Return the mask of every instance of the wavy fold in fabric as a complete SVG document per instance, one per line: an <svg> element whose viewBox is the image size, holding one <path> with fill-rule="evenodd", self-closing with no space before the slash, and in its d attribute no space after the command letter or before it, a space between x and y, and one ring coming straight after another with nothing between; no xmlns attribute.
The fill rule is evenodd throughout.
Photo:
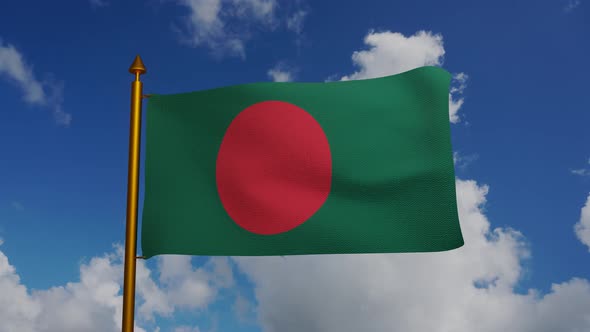
<svg viewBox="0 0 590 332"><path fill-rule="evenodd" d="M148 102L145 161L145 186L141 238L142 254L148 258L158 254L223 255L235 256L364 253L424 252L450 250L463 245L457 210L448 107L450 74L438 67L422 67L398 75L366 80L320 83L257 83L172 95L152 95Z"/></svg>

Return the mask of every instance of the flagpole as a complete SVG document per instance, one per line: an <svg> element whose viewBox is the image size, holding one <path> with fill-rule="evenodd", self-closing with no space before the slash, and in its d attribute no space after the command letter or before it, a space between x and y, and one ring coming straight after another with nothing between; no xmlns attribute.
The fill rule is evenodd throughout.
<svg viewBox="0 0 590 332"><path fill-rule="evenodd" d="M127 202L126 225L126 231L124 273L123 307L122 322L122 332L133 332L134 326L135 289L136 273L137 222L138 200L139 172L139 164L141 121L142 91L142 83L139 79L142 74L146 73L146 69L139 55L138 54L129 69L129 72L135 75L135 79L132 83L131 96L131 107L128 164Z"/></svg>

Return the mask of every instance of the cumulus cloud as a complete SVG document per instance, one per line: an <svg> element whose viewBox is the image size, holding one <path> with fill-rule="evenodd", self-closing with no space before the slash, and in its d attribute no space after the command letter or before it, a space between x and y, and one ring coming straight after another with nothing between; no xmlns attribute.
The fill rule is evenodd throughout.
<svg viewBox="0 0 590 332"><path fill-rule="evenodd" d="M206 273L201 269L193 269L190 260L191 256L171 256L159 261L160 279L161 283L167 285L168 298L170 302L183 307L192 308L201 307L208 303L213 297L213 291L208 285Z"/></svg>
<svg viewBox="0 0 590 332"><path fill-rule="evenodd" d="M521 232L505 227L493 228L485 213L485 208L489 187L472 180L457 179L456 183L458 210L465 246L451 251L431 253L353 255L317 255L281 257L234 257L239 267L255 285L258 321L265 332L318 331L472 331L513 331L517 332L550 331L590 331L590 318L587 309L590 305L590 283L585 279L576 278L552 285L547 295L533 288L524 293L515 290L524 273L524 264L531 256L529 245ZM359 70L340 79L344 80L361 79L395 74L425 65L441 65L444 54L442 36L421 31L410 37L391 32L371 33L364 40L370 49L355 52L352 59ZM460 73L454 75L450 93L460 97L466 87L467 75ZM455 100L457 110L462 104L461 98L454 99L450 96L450 104ZM455 161L461 163L465 157L455 154ZM450 108L450 121L458 114Z"/></svg>
<svg viewBox="0 0 590 332"><path fill-rule="evenodd" d="M15 332L121 331L122 299L123 249L118 245L115 251L100 257L95 257L80 267L80 280L44 290L30 290L22 284L15 268L9 262L7 257L0 250L0 320L0 331ZM154 315L169 317L178 309L204 308L211 302L220 287L231 287L233 283L233 275L227 258L210 260L203 267L195 268L190 264L190 256L162 256L157 258L160 274L158 280L147 267L144 261L138 261L137 268L136 303L137 301L136 323L145 324L154 321ZM182 326L179 331L198 331L197 327ZM146 332L141 326L136 326L135 331Z"/></svg>
<svg viewBox="0 0 590 332"><path fill-rule="evenodd" d="M443 45L443 39L442 35L424 31L420 31L412 36L407 37L400 33L387 31L385 32L371 32L365 37L364 42L370 48L367 50L355 51L352 56L352 60L359 70L349 75L342 77L342 80L351 80L372 78L401 73L418 67L430 65L441 65L445 51Z"/></svg>
<svg viewBox="0 0 590 332"><path fill-rule="evenodd" d="M234 56L245 58L247 42L255 35L256 31L274 31L279 27L283 27L290 31L295 32L297 44L301 42L304 22L308 12L296 6L280 6L276 0L178 0L179 4L188 10L188 15L182 17L181 27L175 26L175 30L179 33L181 42L194 47L206 47L218 58L225 56Z"/></svg>
<svg viewBox="0 0 590 332"><path fill-rule="evenodd" d="M590 193L585 204L581 210L580 218L579 222L575 224L574 229L576 235L580 241L588 247L590 252Z"/></svg>
<svg viewBox="0 0 590 332"><path fill-rule="evenodd" d="M363 41L369 48L365 50L355 51L352 56L353 63L359 69L352 74L343 76L340 80L350 80L365 79L398 74L413 69L424 66L442 66L445 52L442 35L426 31L420 31L408 37L400 33L387 31L381 32L370 31ZM468 78L467 74L461 72L453 75L452 85L449 97L449 118L452 123L458 123L460 119L458 113L464 102L462 95L466 87L466 83Z"/></svg>
<svg viewBox="0 0 590 332"><path fill-rule="evenodd" d="M249 30L252 25L271 27L275 19L275 10L277 5L275 0L181 0L180 4L189 9L189 16L185 17L184 26L183 41L193 46L206 46L217 56L226 55L245 57L245 42L249 37Z"/></svg>
<svg viewBox="0 0 590 332"><path fill-rule="evenodd" d="M283 63L279 63L267 71L267 75L275 82L289 82L294 80L294 70L290 68L285 64Z"/></svg>
<svg viewBox="0 0 590 332"><path fill-rule="evenodd" d="M259 321L265 331L376 331L516 331L580 331L590 329L590 321L587 309L590 305L590 283L582 278L552 285L550 293L544 296L534 289L519 295L514 289L523 273L522 263L529 257L529 247L520 232L507 228L492 228L483 210L489 188L474 181L457 180L458 208L465 245L457 250L437 253L310 256L293 256L286 259L274 257L243 257L235 258L239 266L254 281L258 304Z"/></svg>
<svg viewBox="0 0 590 332"><path fill-rule="evenodd" d="M292 74L289 72L276 69L270 69L268 72L269 77L275 82L288 82L292 81Z"/></svg>
<svg viewBox="0 0 590 332"><path fill-rule="evenodd" d="M122 272L122 266L113 262L113 257L106 256L94 258L87 264L82 265L80 269L80 281L69 283L63 286L53 287L47 290L38 290L30 291L20 282L20 278L6 256L0 252L0 319L0 325L3 331L12 332L44 331L48 332L59 331L116 331L120 329L121 297L117 295L120 288L118 280ZM139 327L136 331L145 331Z"/></svg>
<svg viewBox="0 0 590 332"><path fill-rule="evenodd" d="M23 99L27 104L51 108L56 122L61 125L69 126L71 119L71 115L63 111L62 106L62 94L63 88L62 84L50 81L42 82L37 79L34 74L31 66L26 63L22 54L11 44L4 44L0 38L0 75L6 78L11 82L17 85L23 93Z"/></svg>
<svg viewBox="0 0 590 332"><path fill-rule="evenodd" d="M0 251L0 292L3 296L0 296L0 323L3 329L8 332L31 332L35 331L34 319L38 316L41 310L40 304L34 299L29 296L25 287L20 283L20 279L16 272L15 268L10 264L6 256Z"/></svg>
<svg viewBox="0 0 590 332"><path fill-rule="evenodd" d="M244 56L243 44L241 40L227 36L224 30L224 24L219 16L221 9L221 0L206 1L196 0L182 0L181 3L188 8L190 13L186 23L187 32L188 36L186 41L195 46L206 44L212 49L219 48L227 50L233 54Z"/></svg>

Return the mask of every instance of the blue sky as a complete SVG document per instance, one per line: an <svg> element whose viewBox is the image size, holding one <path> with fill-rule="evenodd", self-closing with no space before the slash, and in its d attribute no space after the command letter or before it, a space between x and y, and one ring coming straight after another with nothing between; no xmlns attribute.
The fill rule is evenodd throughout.
<svg viewBox="0 0 590 332"><path fill-rule="evenodd" d="M475 2L471 1L365 1L361 3L261 0L125 1L91 0L59 2L4 2L0 11L0 103L0 331L117 331L121 303L121 246L124 242L130 83L133 76L126 72L135 55L140 53L149 72L142 77L145 93L177 93L249 82L284 80L316 82L386 76L424 65L439 65L454 75L450 99L452 140L456 158L457 198L466 246L453 252L428 254L239 258L221 258L165 256L140 263L138 273L137 326L146 331L393 331L473 331L590 331L590 129L587 58L590 51L590 11L585 0Z"/></svg>

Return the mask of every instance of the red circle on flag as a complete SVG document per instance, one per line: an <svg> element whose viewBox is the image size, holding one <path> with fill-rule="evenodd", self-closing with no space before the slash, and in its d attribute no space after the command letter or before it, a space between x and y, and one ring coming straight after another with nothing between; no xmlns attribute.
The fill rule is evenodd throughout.
<svg viewBox="0 0 590 332"><path fill-rule="evenodd" d="M234 118L227 130L221 144L216 163L216 180L219 197L225 209L233 221L241 227L253 233L266 235L279 234L290 230L302 224L318 211L329 195L332 176L332 163L328 140L323 130L315 119L303 109L290 103L279 101L265 101L253 105L245 109Z"/></svg>

